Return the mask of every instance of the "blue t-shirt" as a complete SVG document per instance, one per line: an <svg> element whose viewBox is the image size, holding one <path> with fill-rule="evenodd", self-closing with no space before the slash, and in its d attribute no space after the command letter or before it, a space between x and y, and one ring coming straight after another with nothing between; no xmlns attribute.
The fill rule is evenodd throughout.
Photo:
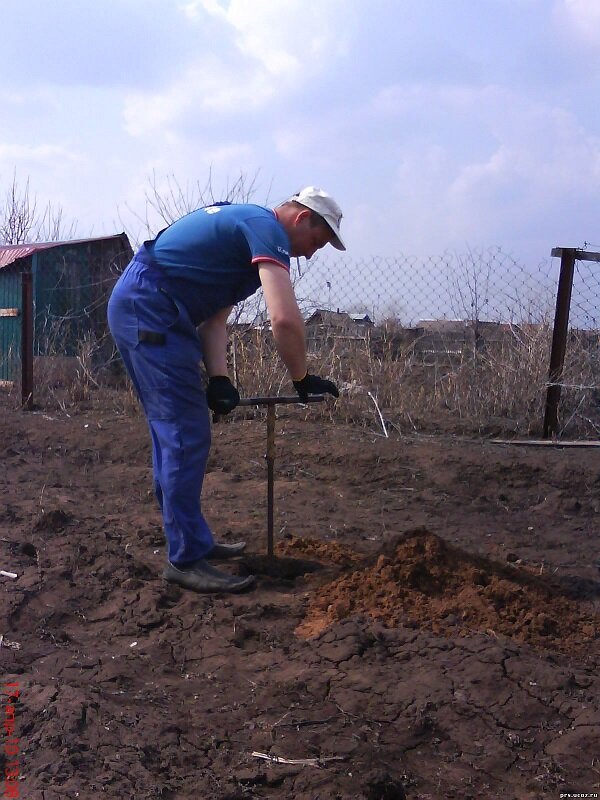
<svg viewBox="0 0 600 800"><path fill-rule="evenodd" d="M287 233L272 210L257 205L245 204L219 204L194 211L169 226L147 247L167 279L169 288L186 307L194 324L201 322L220 310L246 299L260 287L260 281L256 264L263 261L272 262L289 271L290 265L290 245Z"/></svg>

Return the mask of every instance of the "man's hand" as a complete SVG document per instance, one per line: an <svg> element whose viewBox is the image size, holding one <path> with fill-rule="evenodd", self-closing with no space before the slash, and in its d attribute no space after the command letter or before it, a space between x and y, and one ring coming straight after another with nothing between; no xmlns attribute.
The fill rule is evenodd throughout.
<svg viewBox="0 0 600 800"><path fill-rule="evenodd" d="M240 396L236 388L227 376L220 375L211 377L208 384L206 395L208 407L217 414L224 415L229 413L239 404Z"/></svg>
<svg viewBox="0 0 600 800"><path fill-rule="evenodd" d="M307 373L303 379L292 382L301 400L306 402L309 394L320 394L329 393L335 397L339 397L339 392L336 386L332 381Z"/></svg>

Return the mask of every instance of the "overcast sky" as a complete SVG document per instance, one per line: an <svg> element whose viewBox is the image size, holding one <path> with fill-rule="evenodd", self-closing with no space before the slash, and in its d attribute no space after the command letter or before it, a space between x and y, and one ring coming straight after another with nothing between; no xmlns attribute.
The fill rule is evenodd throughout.
<svg viewBox="0 0 600 800"><path fill-rule="evenodd" d="M306 184L316 184L333 193L344 211L343 231L350 253L359 256L409 254L420 256L450 250L499 245L523 262L540 262L554 246L599 245L600 155L600 0L152 0L1 0L2 68L0 75L0 190L3 195L14 173L42 200L61 205L67 217L77 219L79 235L104 235L122 230L117 208L143 212L144 190L153 171L160 181L172 174L180 184L205 180L210 166L216 186L241 173L259 176L255 201L276 203Z"/></svg>

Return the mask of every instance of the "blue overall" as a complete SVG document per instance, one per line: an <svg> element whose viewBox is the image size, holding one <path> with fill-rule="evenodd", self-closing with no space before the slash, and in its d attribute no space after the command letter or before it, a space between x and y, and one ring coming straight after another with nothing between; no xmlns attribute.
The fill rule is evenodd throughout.
<svg viewBox="0 0 600 800"><path fill-rule="evenodd" d="M201 377L202 348L196 325L220 310L251 295L260 284L254 263L270 261L289 269L287 235L270 210L252 206L215 207L220 213L216 233L217 213L202 209L167 228L154 241L144 243L117 282L108 303L108 320L110 329L144 410L151 436L154 489L162 513L169 561L179 567L205 557L214 545L213 535L202 513L200 496L211 442L210 419ZM203 241L209 242L210 249L203 258ZM215 238L221 242L220 251L214 250Z"/></svg>

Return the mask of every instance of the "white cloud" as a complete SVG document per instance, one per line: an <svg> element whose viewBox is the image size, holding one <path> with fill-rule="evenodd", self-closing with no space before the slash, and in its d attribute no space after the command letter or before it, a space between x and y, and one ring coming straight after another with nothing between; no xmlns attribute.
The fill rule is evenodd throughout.
<svg viewBox="0 0 600 800"><path fill-rule="evenodd" d="M60 25L47 27L56 12L33 13L40 0L23 0L31 13L12 12L5 27L13 44L0 94L5 111L0 142L0 178L10 175L15 164L20 175L30 175L35 189L52 198L62 191L70 207L96 221L127 200L143 209L145 180L153 172L195 181L213 167L222 177L259 168L277 200L305 183L321 184L341 200L348 239L366 252L404 250L431 252L460 241L511 244L520 229L522 243L566 230L565 242L593 219L600 200L600 129L593 99L598 93L597 53L600 42L600 0L489 0L473 14L469 3L341 0L123 0L91 12L79 2L76 15L62 15ZM116 46L116 61L105 42L121 43L136 30L132 47ZM126 19L111 12L126 5ZM95 31L95 47L90 47L89 31ZM18 48L25 35L30 49Z"/></svg>
<svg viewBox="0 0 600 800"><path fill-rule="evenodd" d="M217 20L224 28L225 45L215 49L187 67L180 76L162 91L130 93L127 97L124 110L125 130L134 137L179 126L185 118L199 118L203 112L213 115L242 115L262 109L289 93L297 94L308 83L346 52L351 34L353 16L352 7L354 0L322 0L318 3L306 3L301 0L231 0L225 3L215 0L192 0L180 6L180 11L197 25L205 24L207 16Z"/></svg>
<svg viewBox="0 0 600 800"><path fill-rule="evenodd" d="M218 17L226 20L227 16L226 8L217 0L192 0L181 5L181 9L187 18L195 22L200 21L204 12L212 16Z"/></svg>
<svg viewBox="0 0 600 800"><path fill-rule="evenodd" d="M235 33L235 42L240 52L258 62L268 74L285 83L300 78L308 79L321 71L329 60L335 60L347 52L354 23L353 0L323 0L307 3L303 0L231 0L227 3L216 0L192 0L184 6L185 13L191 18L200 20L203 12L220 20L230 26Z"/></svg>
<svg viewBox="0 0 600 800"><path fill-rule="evenodd" d="M466 165L452 189L460 194L469 193L478 183L511 183L519 194L530 196L537 191L540 197L557 196L562 192L580 190L587 193L587 188L600 177L600 140L580 126L571 114L562 109L537 105L529 106L518 98L513 98L512 103L496 109L494 119L490 121L491 129L499 142L498 147L488 159L483 162Z"/></svg>
<svg viewBox="0 0 600 800"><path fill-rule="evenodd" d="M10 143L4 143L0 142L0 162L4 161L11 164L19 162L27 162L46 163L50 165L55 165L56 163L65 162L75 163L83 160L81 156L61 146L48 144L41 144L32 146Z"/></svg>
<svg viewBox="0 0 600 800"><path fill-rule="evenodd" d="M7 105L20 106L26 105L30 100L26 93L22 92L9 91L2 88L0 91L0 102L3 106Z"/></svg>
<svg viewBox="0 0 600 800"><path fill-rule="evenodd" d="M208 59L202 63L189 67L184 74L164 91L155 93L134 93L127 96L124 108L125 129L131 136L139 136L154 132L166 131L179 125L187 115L199 116L203 113L238 114L261 108L273 95L274 87L263 75L255 73L246 77L245 82L228 71L214 59Z"/></svg>
<svg viewBox="0 0 600 800"><path fill-rule="evenodd" d="M435 84L431 83L413 83L385 86L378 90L370 103L371 109L375 114L397 116L407 112L416 112L424 113L429 108L443 106L445 112L459 113L472 112L479 108L502 107L504 103L513 99L502 86L491 84L484 85L450 84L440 81Z"/></svg>
<svg viewBox="0 0 600 800"><path fill-rule="evenodd" d="M554 13L560 27L566 27L569 32L582 42L595 46L600 45L600 0L557 0Z"/></svg>
<svg viewBox="0 0 600 800"><path fill-rule="evenodd" d="M508 233L515 238L534 235L552 226L559 232L562 220L572 214L575 207L590 210L597 201L600 172L600 139L593 128L586 128L572 111L539 100L535 102L518 88L496 85L483 86L413 84L382 87L363 111L363 132L385 127L389 137L377 149L379 162L385 158L390 162L387 179L391 210L381 222L395 228L398 246L426 252L441 245L456 246L466 243L506 244ZM351 138L348 120L340 128L346 130L346 142ZM506 232L498 242L498 231Z"/></svg>
<svg viewBox="0 0 600 800"><path fill-rule="evenodd" d="M232 165L248 163L252 160L253 154L253 149L248 143L229 143L229 144L206 150L205 160L208 165L212 165L229 169Z"/></svg>

